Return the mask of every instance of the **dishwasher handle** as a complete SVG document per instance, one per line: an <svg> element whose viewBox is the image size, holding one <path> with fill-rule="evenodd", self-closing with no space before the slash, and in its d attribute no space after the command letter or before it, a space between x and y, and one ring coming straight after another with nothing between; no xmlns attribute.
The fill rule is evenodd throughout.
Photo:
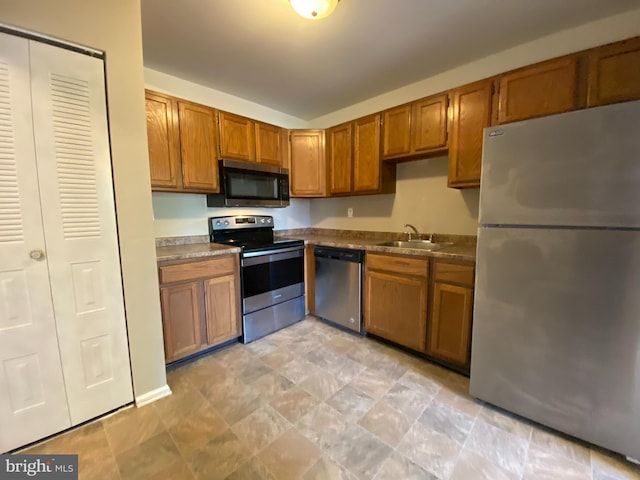
<svg viewBox="0 0 640 480"><path fill-rule="evenodd" d="M355 263L363 263L364 259L364 251L351 249L343 249L327 247L316 247L314 250L314 256L317 258L326 258Z"/></svg>

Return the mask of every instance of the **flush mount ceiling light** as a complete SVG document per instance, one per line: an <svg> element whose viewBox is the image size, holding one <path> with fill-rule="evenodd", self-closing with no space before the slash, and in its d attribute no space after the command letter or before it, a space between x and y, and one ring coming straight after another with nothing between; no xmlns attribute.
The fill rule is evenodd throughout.
<svg viewBox="0 0 640 480"><path fill-rule="evenodd" d="M320 19L326 17L332 13L335 9L340 0L289 0L290 3L293 9L301 16L308 19Z"/></svg>

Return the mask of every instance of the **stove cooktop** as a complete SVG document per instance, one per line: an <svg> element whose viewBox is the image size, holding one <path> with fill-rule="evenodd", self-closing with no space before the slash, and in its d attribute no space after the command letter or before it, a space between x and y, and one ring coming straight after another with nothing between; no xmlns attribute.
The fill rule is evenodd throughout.
<svg viewBox="0 0 640 480"><path fill-rule="evenodd" d="M290 247L295 247L304 245L304 240L286 239L279 239L274 237L273 232L273 217L269 216L225 216L223 217L213 217L209 218L209 224L210 238L211 242L241 247L243 252L252 252L264 250L279 249Z"/></svg>

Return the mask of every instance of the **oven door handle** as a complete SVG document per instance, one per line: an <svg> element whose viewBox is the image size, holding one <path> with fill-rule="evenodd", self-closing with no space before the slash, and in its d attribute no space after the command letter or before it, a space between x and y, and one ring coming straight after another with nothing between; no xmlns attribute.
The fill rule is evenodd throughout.
<svg viewBox="0 0 640 480"><path fill-rule="evenodd" d="M288 259L302 257L304 256L304 246L300 247L292 247L280 249L252 252L242 254L241 265L244 266L248 266Z"/></svg>

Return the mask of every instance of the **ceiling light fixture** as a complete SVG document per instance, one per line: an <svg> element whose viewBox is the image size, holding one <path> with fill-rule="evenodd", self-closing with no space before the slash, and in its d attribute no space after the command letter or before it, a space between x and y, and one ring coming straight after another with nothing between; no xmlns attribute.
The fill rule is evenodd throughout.
<svg viewBox="0 0 640 480"><path fill-rule="evenodd" d="M324 18L331 14L335 9L340 0L289 0L290 3L293 9L301 16L308 19L319 19Z"/></svg>

